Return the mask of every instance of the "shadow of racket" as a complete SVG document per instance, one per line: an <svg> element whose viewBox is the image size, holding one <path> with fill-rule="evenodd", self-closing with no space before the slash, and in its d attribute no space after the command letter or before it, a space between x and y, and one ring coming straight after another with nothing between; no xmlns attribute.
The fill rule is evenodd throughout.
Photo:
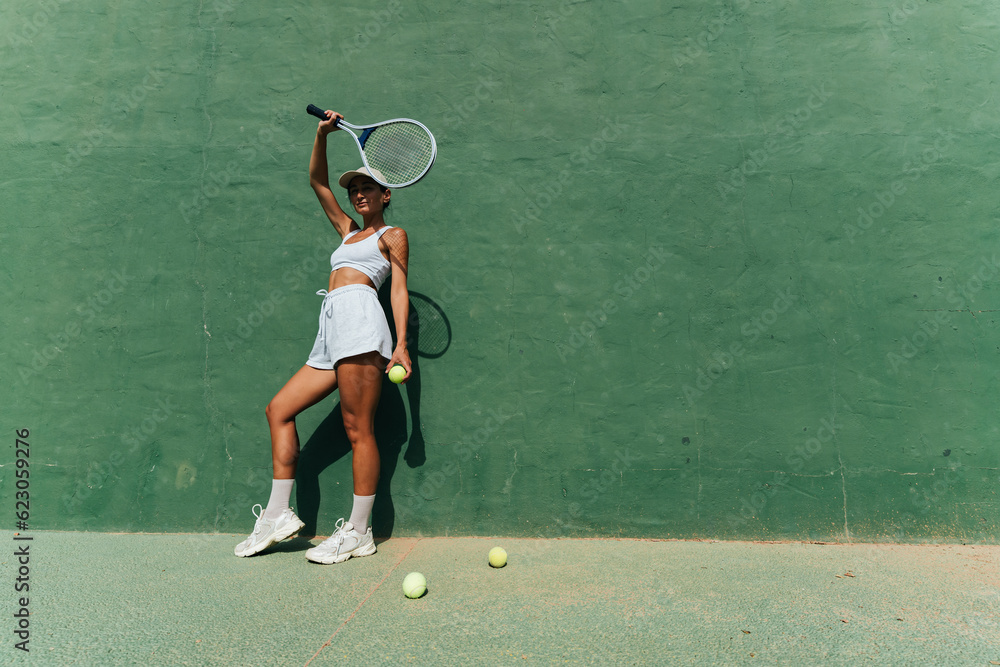
<svg viewBox="0 0 1000 667"><path fill-rule="evenodd" d="M417 292L409 291L411 311L408 326L408 345L415 350L418 356L426 358L437 358L443 355L450 346L452 338L452 332L449 320L442 309L428 297Z"/></svg>

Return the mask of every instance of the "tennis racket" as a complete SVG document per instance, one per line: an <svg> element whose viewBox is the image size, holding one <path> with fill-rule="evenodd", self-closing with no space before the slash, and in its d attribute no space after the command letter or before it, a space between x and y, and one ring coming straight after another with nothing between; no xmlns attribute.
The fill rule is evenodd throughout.
<svg viewBox="0 0 1000 667"><path fill-rule="evenodd" d="M364 164L370 171L377 170L384 179L372 178L387 188L400 188L414 184L427 174L434 162L437 150L434 137L424 125L412 119L399 118L369 125L357 126L340 119L336 122L336 126L347 130L357 145ZM323 120L328 120L326 112L315 105L309 104L306 112Z"/></svg>

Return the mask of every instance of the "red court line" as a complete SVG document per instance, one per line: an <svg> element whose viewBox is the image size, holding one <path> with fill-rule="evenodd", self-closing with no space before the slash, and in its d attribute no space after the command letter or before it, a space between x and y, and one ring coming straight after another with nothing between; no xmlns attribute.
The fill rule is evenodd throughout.
<svg viewBox="0 0 1000 667"><path fill-rule="evenodd" d="M417 544L423 538L417 538L408 550L399 559L365 598L359 604L346 620L345 619L329 638L304 665L305 667L322 652L323 649L331 645L334 638L354 617L372 596L395 570L406 558L410 554Z"/></svg>

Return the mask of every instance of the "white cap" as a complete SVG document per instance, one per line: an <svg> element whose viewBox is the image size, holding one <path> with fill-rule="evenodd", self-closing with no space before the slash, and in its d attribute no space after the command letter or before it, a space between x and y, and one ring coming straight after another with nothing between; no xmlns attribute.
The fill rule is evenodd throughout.
<svg viewBox="0 0 1000 667"><path fill-rule="evenodd" d="M365 167L360 167L359 169L346 172L340 176L338 183L342 187L347 189L351 181L358 176L367 176L380 183L384 184L387 181L380 171L374 169L370 171Z"/></svg>

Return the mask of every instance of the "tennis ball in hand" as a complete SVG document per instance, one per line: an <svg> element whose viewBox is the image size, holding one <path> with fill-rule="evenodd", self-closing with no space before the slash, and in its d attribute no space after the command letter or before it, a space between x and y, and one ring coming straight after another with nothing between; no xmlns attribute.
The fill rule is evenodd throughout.
<svg viewBox="0 0 1000 667"><path fill-rule="evenodd" d="M505 566L507 562L507 553L503 548L498 546L491 549L489 553L489 564L495 568L501 568Z"/></svg>
<svg viewBox="0 0 1000 667"><path fill-rule="evenodd" d="M390 369L388 373L388 377L393 383L398 384L402 382L406 375L406 370L404 366L397 364Z"/></svg>
<svg viewBox="0 0 1000 667"><path fill-rule="evenodd" d="M403 579L403 591L406 597L413 599L421 597L427 591L425 576L418 572L411 572Z"/></svg>

